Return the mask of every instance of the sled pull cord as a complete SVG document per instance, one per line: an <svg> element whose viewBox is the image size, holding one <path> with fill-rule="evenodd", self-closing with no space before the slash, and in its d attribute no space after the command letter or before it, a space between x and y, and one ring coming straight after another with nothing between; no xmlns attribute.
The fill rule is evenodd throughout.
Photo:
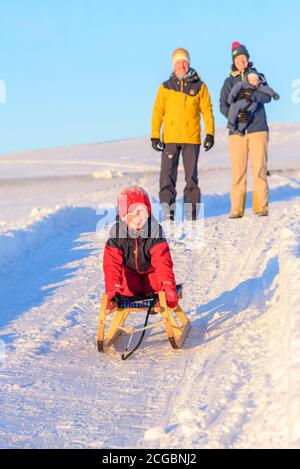
<svg viewBox="0 0 300 469"><path fill-rule="evenodd" d="M146 330L144 329L143 331L137 344L131 351L129 351L132 338L133 338L134 333L131 334L126 348L124 353L121 356L122 360L124 361L130 356L138 349L142 342L145 335ZM149 318L151 311L154 306L156 299L155 297L148 308L146 317L144 325L144 328L147 326Z"/></svg>

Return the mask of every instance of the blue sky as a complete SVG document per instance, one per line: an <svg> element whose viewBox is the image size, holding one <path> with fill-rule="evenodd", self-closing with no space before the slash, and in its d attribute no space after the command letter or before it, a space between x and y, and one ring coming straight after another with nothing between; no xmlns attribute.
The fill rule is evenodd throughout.
<svg viewBox="0 0 300 469"><path fill-rule="evenodd" d="M269 121L286 122L300 122L300 104L294 104L291 99L293 80L300 78L299 43L300 19L300 2L273 0L242 2L228 0L224 3L216 0L191 2L155 0L151 2L87 0L0 0L0 79L6 84L6 103L0 105L0 153L38 148L104 141L140 136L149 134L153 101L159 84L169 76L171 69L171 51L177 47L186 47L190 52L192 63L208 86L212 97L217 125L226 124L218 109L219 92L231 64L230 46L233 39L245 43L258 70L265 74L270 85L280 93L282 100L268 104Z"/></svg>

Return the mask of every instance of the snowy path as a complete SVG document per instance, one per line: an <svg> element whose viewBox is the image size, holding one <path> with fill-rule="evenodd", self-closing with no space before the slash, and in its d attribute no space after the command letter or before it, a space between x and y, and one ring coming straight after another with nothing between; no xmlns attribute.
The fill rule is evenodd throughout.
<svg viewBox="0 0 300 469"><path fill-rule="evenodd" d="M205 222L205 248L196 252L187 249L187 242L173 251L177 280L184 283L183 306L192 320L192 330L182 351L172 351L164 334L157 332L147 336L138 352L126 362L120 361L120 352L124 347L124 339L106 355L99 355L95 346L100 292L104 290L101 268L103 242L95 234L96 215L92 208L73 208L64 213L65 223L61 224L55 213L49 216L48 224L39 226L41 233L54 221L55 228L41 241L37 236L22 255L22 261L2 272L0 288L1 305L0 336L7 345L7 361L0 368L0 447L80 447L99 448L152 447L159 448L210 447L283 447L290 442L288 416L288 353L283 334L285 320L280 304L280 270L279 259L281 232L288 223L299 220L300 200L296 197L288 206L284 200L272 203L271 216L267 219L258 219L249 214L244 219L232 222L223 216L209 216ZM152 187L156 176L150 175L128 181ZM115 201L118 186L107 191L108 200Z"/></svg>
<svg viewBox="0 0 300 469"><path fill-rule="evenodd" d="M280 318L276 306L278 299L278 232L289 217L285 215L264 220L246 219L236 226L226 220L214 220L207 223L207 242L204 252L193 266L186 294L191 294L191 304L201 305L192 313L193 329L187 344L189 350L179 384L171 399L164 424L148 432L149 437L159 436L155 442L161 448L210 447L260 447L285 445L288 436L284 433L288 427L285 416L287 407L286 394L287 381L282 380L283 359L278 353L278 345L281 341ZM195 289L192 280L198 272L199 279ZM294 218L300 217L297 210Z"/></svg>

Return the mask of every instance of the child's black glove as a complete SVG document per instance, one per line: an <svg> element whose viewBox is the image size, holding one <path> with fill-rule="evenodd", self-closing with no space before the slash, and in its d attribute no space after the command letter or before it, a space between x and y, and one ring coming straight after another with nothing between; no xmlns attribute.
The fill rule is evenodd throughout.
<svg viewBox="0 0 300 469"><path fill-rule="evenodd" d="M120 293L115 291L110 291L112 292L108 292L108 309L110 310L114 310L117 306L120 300Z"/></svg>

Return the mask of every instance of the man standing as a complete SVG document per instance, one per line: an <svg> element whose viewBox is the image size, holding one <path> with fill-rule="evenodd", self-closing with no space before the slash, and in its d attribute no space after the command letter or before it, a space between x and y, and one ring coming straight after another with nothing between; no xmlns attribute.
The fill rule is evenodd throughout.
<svg viewBox="0 0 300 469"><path fill-rule="evenodd" d="M151 139L153 148L157 151L162 151L159 198L162 206L165 218L173 220L175 215L177 173L180 153L182 154L186 185L184 189L185 216L190 219L196 219L201 197L201 193L198 184L198 162L201 140L200 112L203 116L206 134L204 146L206 152L214 146L214 121L212 105L207 86L203 83L195 70L190 67L190 57L187 50L180 48L172 53L173 71L170 78L159 87L153 110ZM161 135L162 125L163 130Z"/></svg>
<svg viewBox="0 0 300 469"><path fill-rule="evenodd" d="M259 216L268 216L268 203L269 193L267 179L267 158L269 130L264 105L271 101L271 97L264 93L254 89L249 86L249 88L243 89L238 96L237 100L247 100L249 103L249 108L252 103L257 103L257 108L253 116L245 109L241 110L238 116L238 123L247 125L245 135L239 135L238 132L230 131L229 136L229 148L231 163L232 175L231 198L231 213L229 218L239 218L243 217L245 208L247 184L247 176L248 156L251 160L253 184L253 212ZM232 43L232 55L233 63L230 75L225 81L221 91L220 102L220 108L223 115L228 119L230 105L228 99L231 91L235 84L243 80L251 73L256 71L249 59L249 53L245 46L238 42ZM259 75L264 79L263 75ZM263 84L267 84L265 80Z"/></svg>

